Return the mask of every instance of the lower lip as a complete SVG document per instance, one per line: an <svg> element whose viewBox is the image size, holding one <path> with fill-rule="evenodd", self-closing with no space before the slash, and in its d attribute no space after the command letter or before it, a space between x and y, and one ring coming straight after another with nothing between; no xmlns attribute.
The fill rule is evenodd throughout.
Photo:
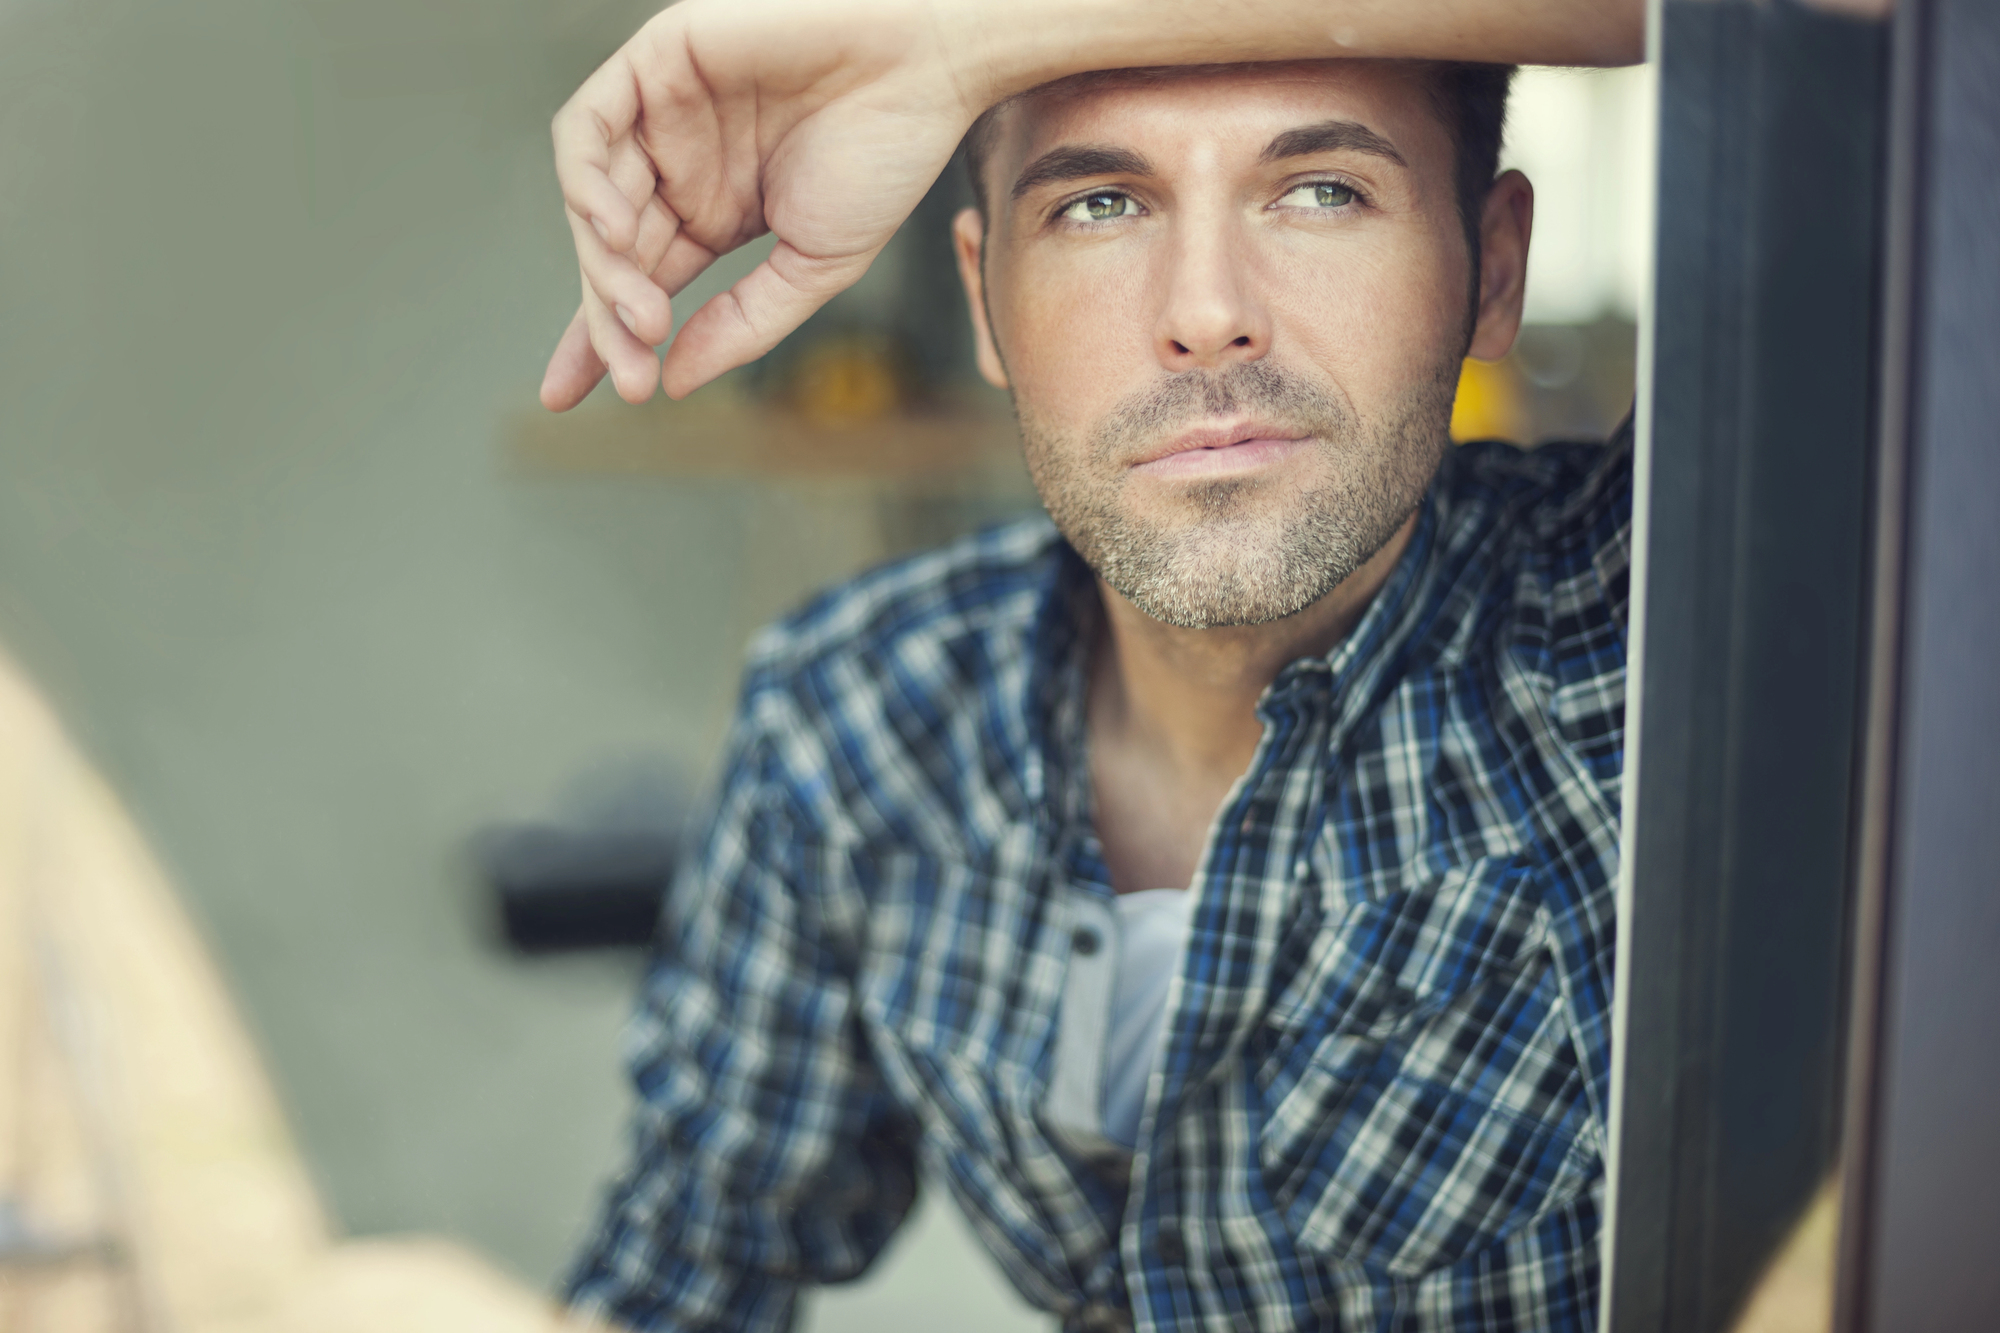
<svg viewBox="0 0 2000 1333"><path fill-rule="evenodd" d="M1275 465L1307 448L1311 440L1307 439L1253 438L1222 447L1189 449L1135 465L1133 471L1146 475L1168 479L1207 478L1244 473Z"/></svg>

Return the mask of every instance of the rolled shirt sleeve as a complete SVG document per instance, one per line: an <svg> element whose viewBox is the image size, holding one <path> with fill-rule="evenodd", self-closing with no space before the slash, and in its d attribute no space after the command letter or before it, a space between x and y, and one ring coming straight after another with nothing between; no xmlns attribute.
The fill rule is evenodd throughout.
<svg viewBox="0 0 2000 1333"><path fill-rule="evenodd" d="M608 1195L601 1221L567 1284L571 1305L636 1329L761 1330L789 1328L799 1286L852 1278L874 1261L915 1198L914 1136L909 1119L886 1094L855 1017L852 984L859 914L837 896L844 892L784 770L781 708L752 690L746 699L699 854L680 875L663 914L661 941L627 1038L629 1069L639 1095L630 1166Z"/></svg>

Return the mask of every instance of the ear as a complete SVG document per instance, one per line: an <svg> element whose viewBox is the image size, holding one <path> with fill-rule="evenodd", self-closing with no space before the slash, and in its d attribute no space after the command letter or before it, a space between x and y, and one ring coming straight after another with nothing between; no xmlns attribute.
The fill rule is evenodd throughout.
<svg viewBox="0 0 2000 1333"><path fill-rule="evenodd" d="M1509 352L1521 326L1525 289L1525 274L1533 217L1533 187L1519 170L1508 170L1495 181L1485 200L1480 233L1481 250L1479 303L1468 356L1485 361L1498 361Z"/></svg>
<svg viewBox="0 0 2000 1333"><path fill-rule="evenodd" d="M960 275L967 296L975 339L977 364L982 377L995 388L1008 389L1008 379L991 330L985 298L982 254L984 235L984 221L978 209L966 208L957 213L953 223L953 239Z"/></svg>

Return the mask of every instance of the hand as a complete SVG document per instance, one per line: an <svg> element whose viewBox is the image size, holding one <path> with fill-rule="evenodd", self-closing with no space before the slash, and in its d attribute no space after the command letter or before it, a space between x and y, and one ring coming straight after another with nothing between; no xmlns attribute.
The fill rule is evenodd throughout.
<svg viewBox="0 0 2000 1333"><path fill-rule="evenodd" d="M622 398L643 403L660 381L673 398L765 353L828 299L858 279L934 181L986 100L951 57L938 13L924 0L686 0L653 19L580 88L553 121L557 170L582 272L582 303L551 359L540 396L547 407L563 411L583 398L608 369ZM768 260L685 322L661 366L652 349L672 334L671 299L716 258L770 230L778 238Z"/></svg>

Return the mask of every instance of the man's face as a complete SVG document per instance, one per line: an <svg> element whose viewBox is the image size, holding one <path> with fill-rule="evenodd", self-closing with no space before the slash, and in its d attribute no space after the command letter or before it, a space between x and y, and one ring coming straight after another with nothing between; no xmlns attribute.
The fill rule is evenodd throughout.
<svg viewBox="0 0 2000 1333"><path fill-rule="evenodd" d="M1446 447L1450 408L1468 333L1471 262L1454 191L1454 146L1413 66L1361 61L1098 80L1080 89L1034 94L1003 112L985 170L992 225L983 237L977 213L960 216L957 241L976 312L984 295L981 369L1014 394L1032 475L1058 527L1106 582L1155 619L1187 627L1261 623L1300 612L1380 550L1415 509Z"/></svg>

